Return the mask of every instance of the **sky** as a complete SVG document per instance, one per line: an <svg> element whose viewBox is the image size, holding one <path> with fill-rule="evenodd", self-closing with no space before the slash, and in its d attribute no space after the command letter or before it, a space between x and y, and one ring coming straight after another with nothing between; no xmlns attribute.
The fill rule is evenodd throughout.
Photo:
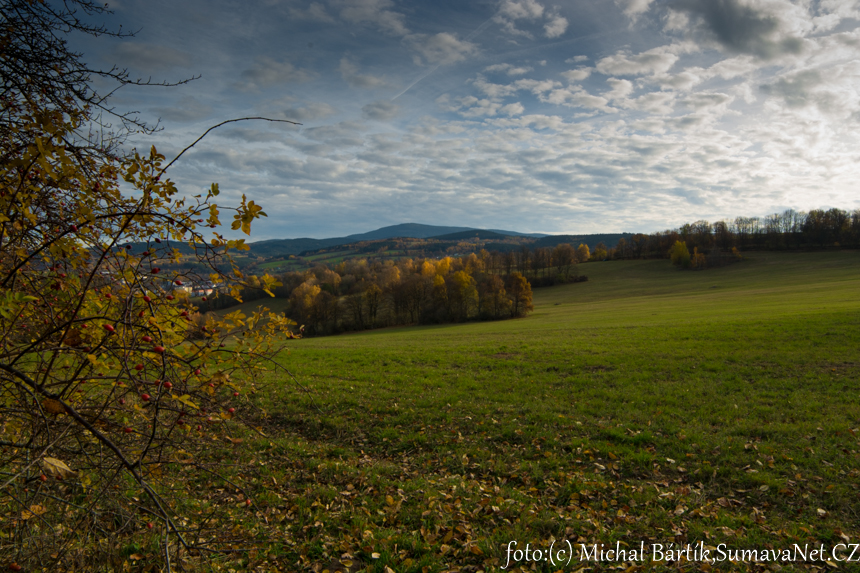
<svg viewBox="0 0 860 573"><path fill-rule="evenodd" d="M170 169L169 175L185 193L196 194L218 181L224 205L235 204L243 194L263 206L268 218L255 223L251 240L342 236L405 222L562 234L659 231L689 222L822 208L860 209L860 2L841 0L519 0L456 1L374 0L182 0L107 0L113 13L98 20L136 33L127 39L73 37L72 44L92 67L126 67L132 77L171 81L200 76L183 86L120 89L111 100L118 109L140 111L140 117L164 128L152 136L135 135L128 144L146 151L153 145L170 159L211 126L228 119L253 116L295 121L302 125L256 121L230 123L210 133Z"/></svg>

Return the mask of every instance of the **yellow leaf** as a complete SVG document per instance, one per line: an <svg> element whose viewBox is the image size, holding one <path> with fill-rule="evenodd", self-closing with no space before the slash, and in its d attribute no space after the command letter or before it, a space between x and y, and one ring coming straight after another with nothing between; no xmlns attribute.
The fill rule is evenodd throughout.
<svg viewBox="0 0 860 573"><path fill-rule="evenodd" d="M45 457L42 461L42 465L45 472L53 477L57 477L62 479L75 476L76 472L70 468L65 463L58 459L50 457Z"/></svg>
<svg viewBox="0 0 860 573"><path fill-rule="evenodd" d="M196 409L200 408L190 400L190 395L186 394L181 396L173 396L174 399L190 407Z"/></svg>
<svg viewBox="0 0 860 573"><path fill-rule="evenodd" d="M22 511L21 518L22 520L26 520L39 515L46 513L47 509L42 506L38 505L31 505L28 510Z"/></svg>
<svg viewBox="0 0 860 573"><path fill-rule="evenodd" d="M391 506L392 506L395 504L394 500L392 496L388 495L387 497L386 495L386 503Z"/></svg>

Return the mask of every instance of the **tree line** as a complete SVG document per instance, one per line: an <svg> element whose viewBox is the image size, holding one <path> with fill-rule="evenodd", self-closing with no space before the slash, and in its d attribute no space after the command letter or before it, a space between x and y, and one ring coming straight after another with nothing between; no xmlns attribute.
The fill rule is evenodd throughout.
<svg viewBox="0 0 860 573"><path fill-rule="evenodd" d="M281 285L273 288L274 297L288 300L287 316L305 326L305 335L317 335L398 325L493 320L523 316L533 310L532 287L586 280L577 273L577 263L588 260L591 255L586 244L576 248L566 244L550 248L529 249L526 245L514 252L482 251L459 257L387 260L351 258L331 267L321 263L306 271L284 273L278 277ZM220 294L200 305L200 311L217 310L239 304L233 297ZM240 296L243 301L258 300L265 296L251 284Z"/></svg>
<svg viewBox="0 0 860 573"><path fill-rule="evenodd" d="M619 259L654 258L666 258L681 253L681 259L685 258L681 249L675 247L676 243L684 244L692 261L699 260L701 266L711 266L738 259L737 252L755 250L801 250L847 248L860 248L860 209L851 212L834 208L828 210L820 209L806 212L790 210L761 217L743 217L711 223L702 220L683 225L677 229L647 234L636 234L628 240L622 238L615 247L607 250L606 258Z"/></svg>

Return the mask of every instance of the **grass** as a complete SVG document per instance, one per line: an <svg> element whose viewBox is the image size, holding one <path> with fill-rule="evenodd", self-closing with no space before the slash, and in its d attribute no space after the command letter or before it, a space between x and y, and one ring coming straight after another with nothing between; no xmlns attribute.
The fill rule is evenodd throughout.
<svg viewBox="0 0 860 573"><path fill-rule="evenodd" d="M535 290L535 313L519 320L391 329L293 342L281 361L302 384L272 373L266 390L253 398L269 415L259 422L268 436L248 435L244 446L234 452L238 465L254 467L258 511L253 531L263 550L243 553L231 566L277 570L422 572L498 570L506 564L508 543L547 549L553 541L591 544L698 543L755 549L858 542L860 511L857 482L860 475L860 383L860 252L754 254L736 265L699 272L677 272L665 260L592 263L579 267L589 282ZM651 570L698 569L703 565L663 562L625 562ZM566 570L608 570L622 563L573 562ZM520 562L507 568L557 571L549 562ZM760 570L759 565L747 561L721 564L720 570ZM788 570L824 567L826 563L783 563Z"/></svg>

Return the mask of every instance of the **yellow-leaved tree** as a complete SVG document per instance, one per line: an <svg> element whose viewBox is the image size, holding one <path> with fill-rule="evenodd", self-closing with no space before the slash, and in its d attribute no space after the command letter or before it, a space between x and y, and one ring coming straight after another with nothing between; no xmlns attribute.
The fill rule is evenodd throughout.
<svg viewBox="0 0 860 573"><path fill-rule="evenodd" d="M143 530L158 540L157 562L189 558L194 547L210 549L212 522L201 517L196 490L203 476L218 475L219 467L202 464L199 453L230 434L232 425L251 422L257 414L247 400L288 330L289 322L284 316L235 313L194 326L186 287L201 281L237 296L246 279L229 257L230 251L247 248L242 240L228 240L217 232L225 208L217 203L218 185L193 198L184 197L167 177L165 159L153 148L147 154L121 153L122 132L97 140L86 137L103 117L104 99L87 90L91 73L56 35L75 23L75 7L98 12L98 4L68 0L65 11L39 1L8 0L0 8L3 87L0 96L0 448L0 568L15 570L99 570L123 562L122 550ZM232 228L249 234L252 222L265 213L245 197L233 210ZM207 276L178 275L179 261L208 264ZM277 283L266 275L254 282L268 292ZM129 84L123 73L112 70L103 74ZM243 489L245 504L253 509L253 495ZM203 332L202 336L188 337L191 325Z"/></svg>

